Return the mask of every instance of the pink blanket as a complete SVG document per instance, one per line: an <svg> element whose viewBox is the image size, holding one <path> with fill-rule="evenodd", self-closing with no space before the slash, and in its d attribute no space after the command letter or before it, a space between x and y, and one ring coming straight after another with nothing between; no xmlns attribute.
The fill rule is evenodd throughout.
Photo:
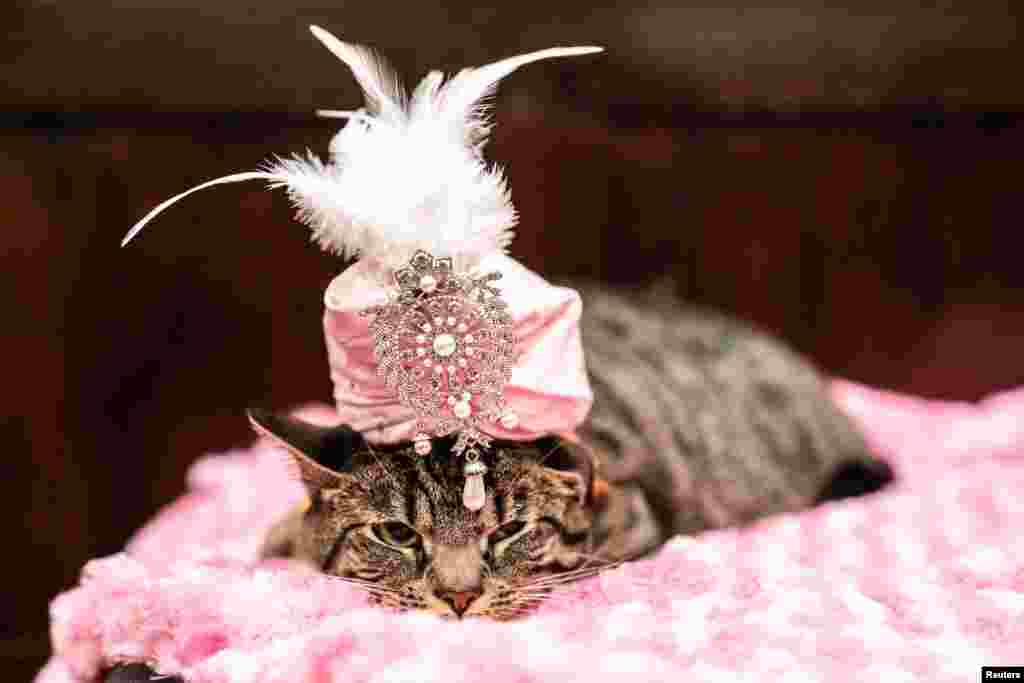
<svg viewBox="0 0 1024 683"><path fill-rule="evenodd" d="M265 529L301 495L297 485L285 482L278 456L265 445L201 460L189 472L189 491L143 528L124 553L88 563L80 586L57 597L51 607L54 656L36 682L90 681L101 667L117 661L145 661L158 670L198 682L457 681L488 682L602 680L689 681L976 681L982 665L1024 665L1024 388L976 404L936 403L837 382L834 393L896 470L897 481L880 494L827 505L801 514L774 518L751 527L673 541L652 559L625 566L578 585L528 619L510 623L444 622L422 613L394 615L366 606L360 593L309 571L283 571L280 564L252 564Z"/></svg>

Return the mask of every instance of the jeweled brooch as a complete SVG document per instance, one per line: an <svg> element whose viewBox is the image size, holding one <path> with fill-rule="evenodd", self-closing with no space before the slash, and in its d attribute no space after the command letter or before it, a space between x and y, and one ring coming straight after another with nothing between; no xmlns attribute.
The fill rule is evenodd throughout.
<svg viewBox="0 0 1024 683"><path fill-rule="evenodd" d="M419 456L431 453L431 438L458 434L453 452L464 457L466 480L464 503L469 509L480 510L484 501L483 476L487 467L479 461L480 449L489 447L492 439L480 429L487 419L513 430L518 424L517 416L507 410L503 392L515 362L517 343L507 305L494 283L502 277L498 271L476 276L454 272L452 258L436 258L423 250L417 251L406 265L392 272L396 286L387 303L366 309L362 314L370 317L369 328L374 344L374 357L386 385L395 389L400 403L412 409L416 416L414 448Z"/></svg>

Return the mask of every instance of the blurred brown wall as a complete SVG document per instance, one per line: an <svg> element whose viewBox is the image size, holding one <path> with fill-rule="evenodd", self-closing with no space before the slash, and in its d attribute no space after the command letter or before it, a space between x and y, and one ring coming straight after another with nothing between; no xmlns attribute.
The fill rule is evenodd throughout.
<svg viewBox="0 0 1024 683"><path fill-rule="evenodd" d="M253 185L225 187L197 195L166 214L125 251L116 247L125 230L158 201L207 178L252 167L271 153L324 151L333 126L302 113L313 106L355 106L359 99L345 72L304 33L309 20L385 49L411 79L433 65L453 68L555 43L602 43L606 55L532 67L511 79L495 103L499 123L489 156L506 165L522 220L513 254L550 277L589 277L632 288L667 278L689 301L730 310L777 332L836 375L936 397L970 399L1023 382L1024 274L1019 264L1019 161L1024 154L1020 91L1003 84L997 68L1019 57L1013 12L997 3L827 10L810 4L785 10L703 11L646 5L628 10L449 7L446 14L420 8L400 27L365 8L307 6L290 15L228 3L211 11L41 2L15 9L1 67L0 169L5 327L4 510L16 521L0 641L0 666L31 671L46 653L46 601L73 581L86 558L118 551L132 531L181 491L186 466L202 453L242 445L250 439L242 413L248 404L283 406L330 397L319 321L322 290L343 264L312 247L282 196Z"/></svg>

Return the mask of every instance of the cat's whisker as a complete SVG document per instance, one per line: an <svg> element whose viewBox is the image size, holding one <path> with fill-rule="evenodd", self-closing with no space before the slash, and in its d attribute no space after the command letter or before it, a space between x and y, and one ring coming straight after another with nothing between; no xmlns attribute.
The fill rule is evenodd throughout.
<svg viewBox="0 0 1024 683"><path fill-rule="evenodd" d="M353 587L363 593L374 598L382 599L387 599L394 598L394 594L386 592L376 591L363 587L355 586Z"/></svg>
<svg viewBox="0 0 1024 683"><path fill-rule="evenodd" d="M528 598L533 598L548 599L554 597L554 593L543 591L517 591L509 595L509 599Z"/></svg>
<svg viewBox="0 0 1024 683"><path fill-rule="evenodd" d="M560 577L565 576L595 575L614 570L632 561L635 559L630 557L612 562L607 562L597 556L586 556L606 563L602 565L596 566L588 566L585 564L576 570L555 575ZM654 582L646 579L639 579L630 577L629 581L632 585L648 587L654 585Z"/></svg>
<svg viewBox="0 0 1024 683"><path fill-rule="evenodd" d="M346 585L357 589L382 595L386 594L388 595L397 594L395 591L366 585L346 582L341 582Z"/></svg>
<svg viewBox="0 0 1024 683"><path fill-rule="evenodd" d="M329 577L333 581L348 585L368 593L380 596L389 596L400 595L400 591L396 589L371 583L339 577Z"/></svg>
<svg viewBox="0 0 1024 683"><path fill-rule="evenodd" d="M561 582L552 582L541 585L535 588L549 590L568 589L585 579L599 576L599 572L588 576L573 577ZM640 591L647 591L651 590L655 587L656 583L651 581L634 581L632 580L627 583L627 588ZM562 596L568 599L573 599L570 594L562 593Z"/></svg>
<svg viewBox="0 0 1024 683"><path fill-rule="evenodd" d="M535 586L533 587L541 590L551 590L560 589L565 587L575 585L584 579L591 578L586 576L584 577L578 577L558 582L553 582Z"/></svg>
<svg viewBox="0 0 1024 683"><path fill-rule="evenodd" d="M553 576L531 582L525 585L531 587L546 587L574 583L603 574L603 570L594 568L583 572Z"/></svg>
<svg viewBox="0 0 1024 683"><path fill-rule="evenodd" d="M608 565L613 565L617 566L640 560L644 553L634 553L620 558L616 560L610 560L601 555L578 552L577 553L580 557L584 557L598 562L602 562Z"/></svg>
<svg viewBox="0 0 1024 683"><path fill-rule="evenodd" d="M398 590L372 581L350 577L328 576L329 580L340 582L356 585L366 586L376 588L396 591Z"/></svg>
<svg viewBox="0 0 1024 683"><path fill-rule="evenodd" d="M599 555L589 554L581 552L577 552L577 555L585 559L585 561L573 571L585 569L592 567L597 563L602 567L611 565L615 563Z"/></svg>
<svg viewBox="0 0 1024 683"><path fill-rule="evenodd" d="M580 569L589 568L593 568L605 570L609 570L618 568L630 561L629 558L624 558L617 560L608 560L602 557L594 555L590 556L583 555L589 559L589 561L581 566Z"/></svg>
<svg viewBox="0 0 1024 683"><path fill-rule="evenodd" d="M526 582L521 585L538 585L554 581L563 581L567 579L582 576L587 576L613 570L622 564L620 563L613 563L602 566L597 566L581 567L576 569L549 575L541 578Z"/></svg>
<svg viewBox="0 0 1024 683"><path fill-rule="evenodd" d="M607 564L613 564L629 561L625 559L617 560L610 560L601 555L582 552L578 550L575 554L581 557L594 561L601 562Z"/></svg>
<svg viewBox="0 0 1024 683"><path fill-rule="evenodd" d="M564 596L544 595L525 595L521 596L517 596L517 602L532 606L538 606L542 604L567 604L571 601Z"/></svg>
<svg viewBox="0 0 1024 683"><path fill-rule="evenodd" d="M563 571L552 574L549 576L563 576L581 572L596 571L612 569L618 566L621 563L611 563L607 562L603 563L598 563L584 563L573 569Z"/></svg>

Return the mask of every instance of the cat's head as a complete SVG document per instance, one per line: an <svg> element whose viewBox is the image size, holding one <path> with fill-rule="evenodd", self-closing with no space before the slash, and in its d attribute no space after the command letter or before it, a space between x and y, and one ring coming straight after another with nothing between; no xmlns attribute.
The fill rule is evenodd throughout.
<svg viewBox="0 0 1024 683"><path fill-rule="evenodd" d="M595 461L586 447L554 435L527 443L495 442L481 458L486 465L486 503L478 512L467 510L462 501L464 478L461 459L450 453L454 440L437 439L429 456L416 455L411 444L372 447L356 432L345 426L323 428L271 413L252 411L249 416L257 430L289 451L311 499L300 528L293 536L291 554L313 561L326 573L364 583L376 602L385 606L428 610L444 616L486 616L503 620L523 614L544 594L552 576L580 568L590 558L592 526L602 502L603 482L595 477Z"/></svg>

